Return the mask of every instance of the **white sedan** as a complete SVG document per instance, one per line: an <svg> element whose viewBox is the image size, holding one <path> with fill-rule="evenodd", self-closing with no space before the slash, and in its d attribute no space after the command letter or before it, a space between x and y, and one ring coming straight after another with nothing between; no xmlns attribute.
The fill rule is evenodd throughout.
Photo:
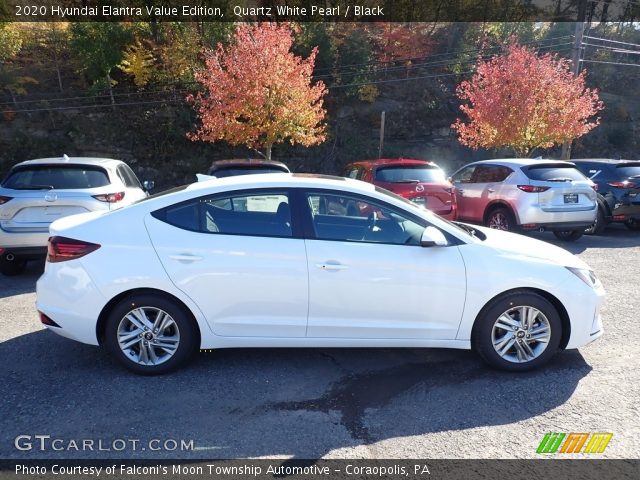
<svg viewBox="0 0 640 480"><path fill-rule="evenodd" d="M474 349L489 365L518 372L542 365L560 349L583 347L603 334L599 310L605 292L590 267L562 248L512 233L452 223L385 190L360 181L318 175L270 174L226 178L202 182L158 194L116 212L78 214L52 223L45 271L37 284L37 305L42 323L56 333L87 344L105 345L120 362L139 374L160 374L182 365L198 348L261 347L426 347Z"/></svg>

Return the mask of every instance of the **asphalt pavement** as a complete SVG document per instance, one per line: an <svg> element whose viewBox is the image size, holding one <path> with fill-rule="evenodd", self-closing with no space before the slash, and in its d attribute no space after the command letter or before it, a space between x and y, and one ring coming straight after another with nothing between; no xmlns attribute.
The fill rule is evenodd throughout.
<svg viewBox="0 0 640 480"><path fill-rule="evenodd" d="M26 274L15 278L0 277L0 458L258 458L536 458L536 448L547 432L613 432L613 436L602 458L638 458L640 454L640 273L640 233L613 226L603 236L585 237L573 244L560 243L549 233L534 236L565 247L592 265L608 293L603 313L605 336L581 350L560 352L547 367L530 373L510 374L490 369L472 352L435 349L234 349L198 354L194 362L178 372L162 377L139 377L121 368L104 350L67 340L41 328L35 308L35 285L43 264L32 264Z"/></svg>

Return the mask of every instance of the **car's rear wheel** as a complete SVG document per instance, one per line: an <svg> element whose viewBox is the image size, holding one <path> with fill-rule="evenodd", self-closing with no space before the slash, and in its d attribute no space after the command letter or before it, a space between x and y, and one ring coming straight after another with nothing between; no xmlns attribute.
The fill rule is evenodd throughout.
<svg viewBox="0 0 640 480"><path fill-rule="evenodd" d="M632 219L626 220L624 223L627 228L635 231L640 230L640 220L633 218Z"/></svg>
<svg viewBox="0 0 640 480"><path fill-rule="evenodd" d="M603 233L606 227L607 223L604 211L600 205L597 210L597 213L595 221L591 226L586 229L584 233L588 235L598 235Z"/></svg>
<svg viewBox="0 0 640 480"><path fill-rule="evenodd" d="M27 261L14 256L11 252L3 254L0 258L0 273L6 276L15 276L20 274L24 272L27 265Z"/></svg>
<svg viewBox="0 0 640 480"><path fill-rule="evenodd" d="M516 231L517 227L514 215L508 208L500 207L490 211L486 218L485 225L490 228L505 231Z"/></svg>
<svg viewBox="0 0 640 480"><path fill-rule="evenodd" d="M537 293L529 292L513 292L498 298L484 308L475 323L472 335L472 346L485 362L494 367L510 371L523 371L536 368L547 362L559 349L562 330L561 319L555 307L546 299Z"/></svg>
<svg viewBox="0 0 640 480"><path fill-rule="evenodd" d="M152 375L167 373L183 365L191 356L198 346L198 338L197 329L191 316L176 302L156 294L141 294L125 298L113 308L108 317L105 330L105 344L110 351L125 367L139 374Z"/></svg>
<svg viewBox="0 0 640 480"><path fill-rule="evenodd" d="M567 231L553 231L554 235L559 239L563 241L575 241L582 237L585 232L582 230L569 230Z"/></svg>

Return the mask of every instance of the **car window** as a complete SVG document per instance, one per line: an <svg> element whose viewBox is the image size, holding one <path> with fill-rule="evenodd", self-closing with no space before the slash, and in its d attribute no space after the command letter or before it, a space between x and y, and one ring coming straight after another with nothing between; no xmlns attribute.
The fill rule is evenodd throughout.
<svg viewBox="0 0 640 480"><path fill-rule="evenodd" d="M291 220L291 212L287 194L281 192L265 193L261 192L254 194L246 194L230 196L222 196L204 197L165 208L152 214L156 218L179 228L204 233L259 236L292 237Z"/></svg>
<svg viewBox="0 0 640 480"><path fill-rule="evenodd" d="M10 172L7 178L1 185L6 188L21 190L22 189L84 189L102 187L110 184L107 173L103 168L87 165L35 165L31 166L19 167Z"/></svg>
<svg viewBox="0 0 640 480"><path fill-rule="evenodd" d="M466 167L455 173L452 178L453 182L466 183L472 183L472 177L477 167L476 165L472 165Z"/></svg>
<svg viewBox="0 0 640 480"><path fill-rule="evenodd" d="M308 207L311 214L315 237L321 240L352 241L359 242L405 245L420 245L420 238L425 228L399 211L373 201L367 201L355 196L315 192L307 194Z"/></svg>
<svg viewBox="0 0 640 480"><path fill-rule="evenodd" d="M522 170L529 179L540 181L584 181L586 178L584 174L571 165L554 164L546 165L532 165L528 167L523 167Z"/></svg>
<svg viewBox="0 0 640 480"><path fill-rule="evenodd" d="M412 183L421 182L442 183L446 181L444 173L439 167L426 165L406 166L388 166L380 167L376 170L375 179L380 182L397 183Z"/></svg>
<svg viewBox="0 0 640 480"><path fill-rule="evenodd" d="M128 165L119 165L122 170L125 183L126 187L137 188L143 188L138 178L133 171Z"/></svg>
<svg viewBox="0 0 640 480"><path fill-rule="evenodd" d="M347 169L344 176L354 179L360 179L361 177L361 170L357 168L350 168L352 169Z"/></svg>
<svg viewBox="0 0 640 480"><path fill-rule="evenodd" d="M620 164L616 165L615 169L617 176L624 179L631 178L640 178L640 163L635 163L633 164Z"/></svg>

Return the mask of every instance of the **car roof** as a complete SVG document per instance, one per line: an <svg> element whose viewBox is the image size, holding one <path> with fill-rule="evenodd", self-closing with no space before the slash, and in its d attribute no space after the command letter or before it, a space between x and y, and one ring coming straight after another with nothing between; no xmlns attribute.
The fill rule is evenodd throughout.
<svg viewBox="0 0 640 480"><path fill-rule="evenodd" d="M437 166L435 163L429 160L418 159L400 158L395 159L384 159L364 160L353 162L348 165L366 165L374 167L393 165L424 165Z"/></svg>
<svg viewBox="0 0 640 480"><path fill-rule="evenodd" d="M61 157L55 157L36 159L24 161L14 165L14 167L34 165L47 165L51 164L68 165L82 165L107 166L124 163L120 160L107 158L85 157L69 157L64 155Z"/></svg>
<svg viewBox="0 0 640 480"><path fill-rule="evenodd" d="M579 163L584 162L594 163L613 164L618 165L616 164L634 163L638 163L638 160L620 159L595 158L594 158L584 158L580 159L572 159L571 162Z"/></svg>
<svg viewBox="0 0 640 480"><path fill-rule="evenodd" d="M504 158L502 159L491 159L474 162L468 164L465 166L476 165L489 165L498 164L513 167L519 167L533 165L538 165L546 163L559 164L563 164L572 165L572 161L568 161L549 159L542 159L520 158Z"/></svg>
<svg viewBox="0 0 640 480"><path fill-rule="evenodd" d="M274 160L247 158L249 159L232 159L216 160L211 163L210 169L218 167L245 166L273 166L286 167L286 165L282 162Z"/></svg>

